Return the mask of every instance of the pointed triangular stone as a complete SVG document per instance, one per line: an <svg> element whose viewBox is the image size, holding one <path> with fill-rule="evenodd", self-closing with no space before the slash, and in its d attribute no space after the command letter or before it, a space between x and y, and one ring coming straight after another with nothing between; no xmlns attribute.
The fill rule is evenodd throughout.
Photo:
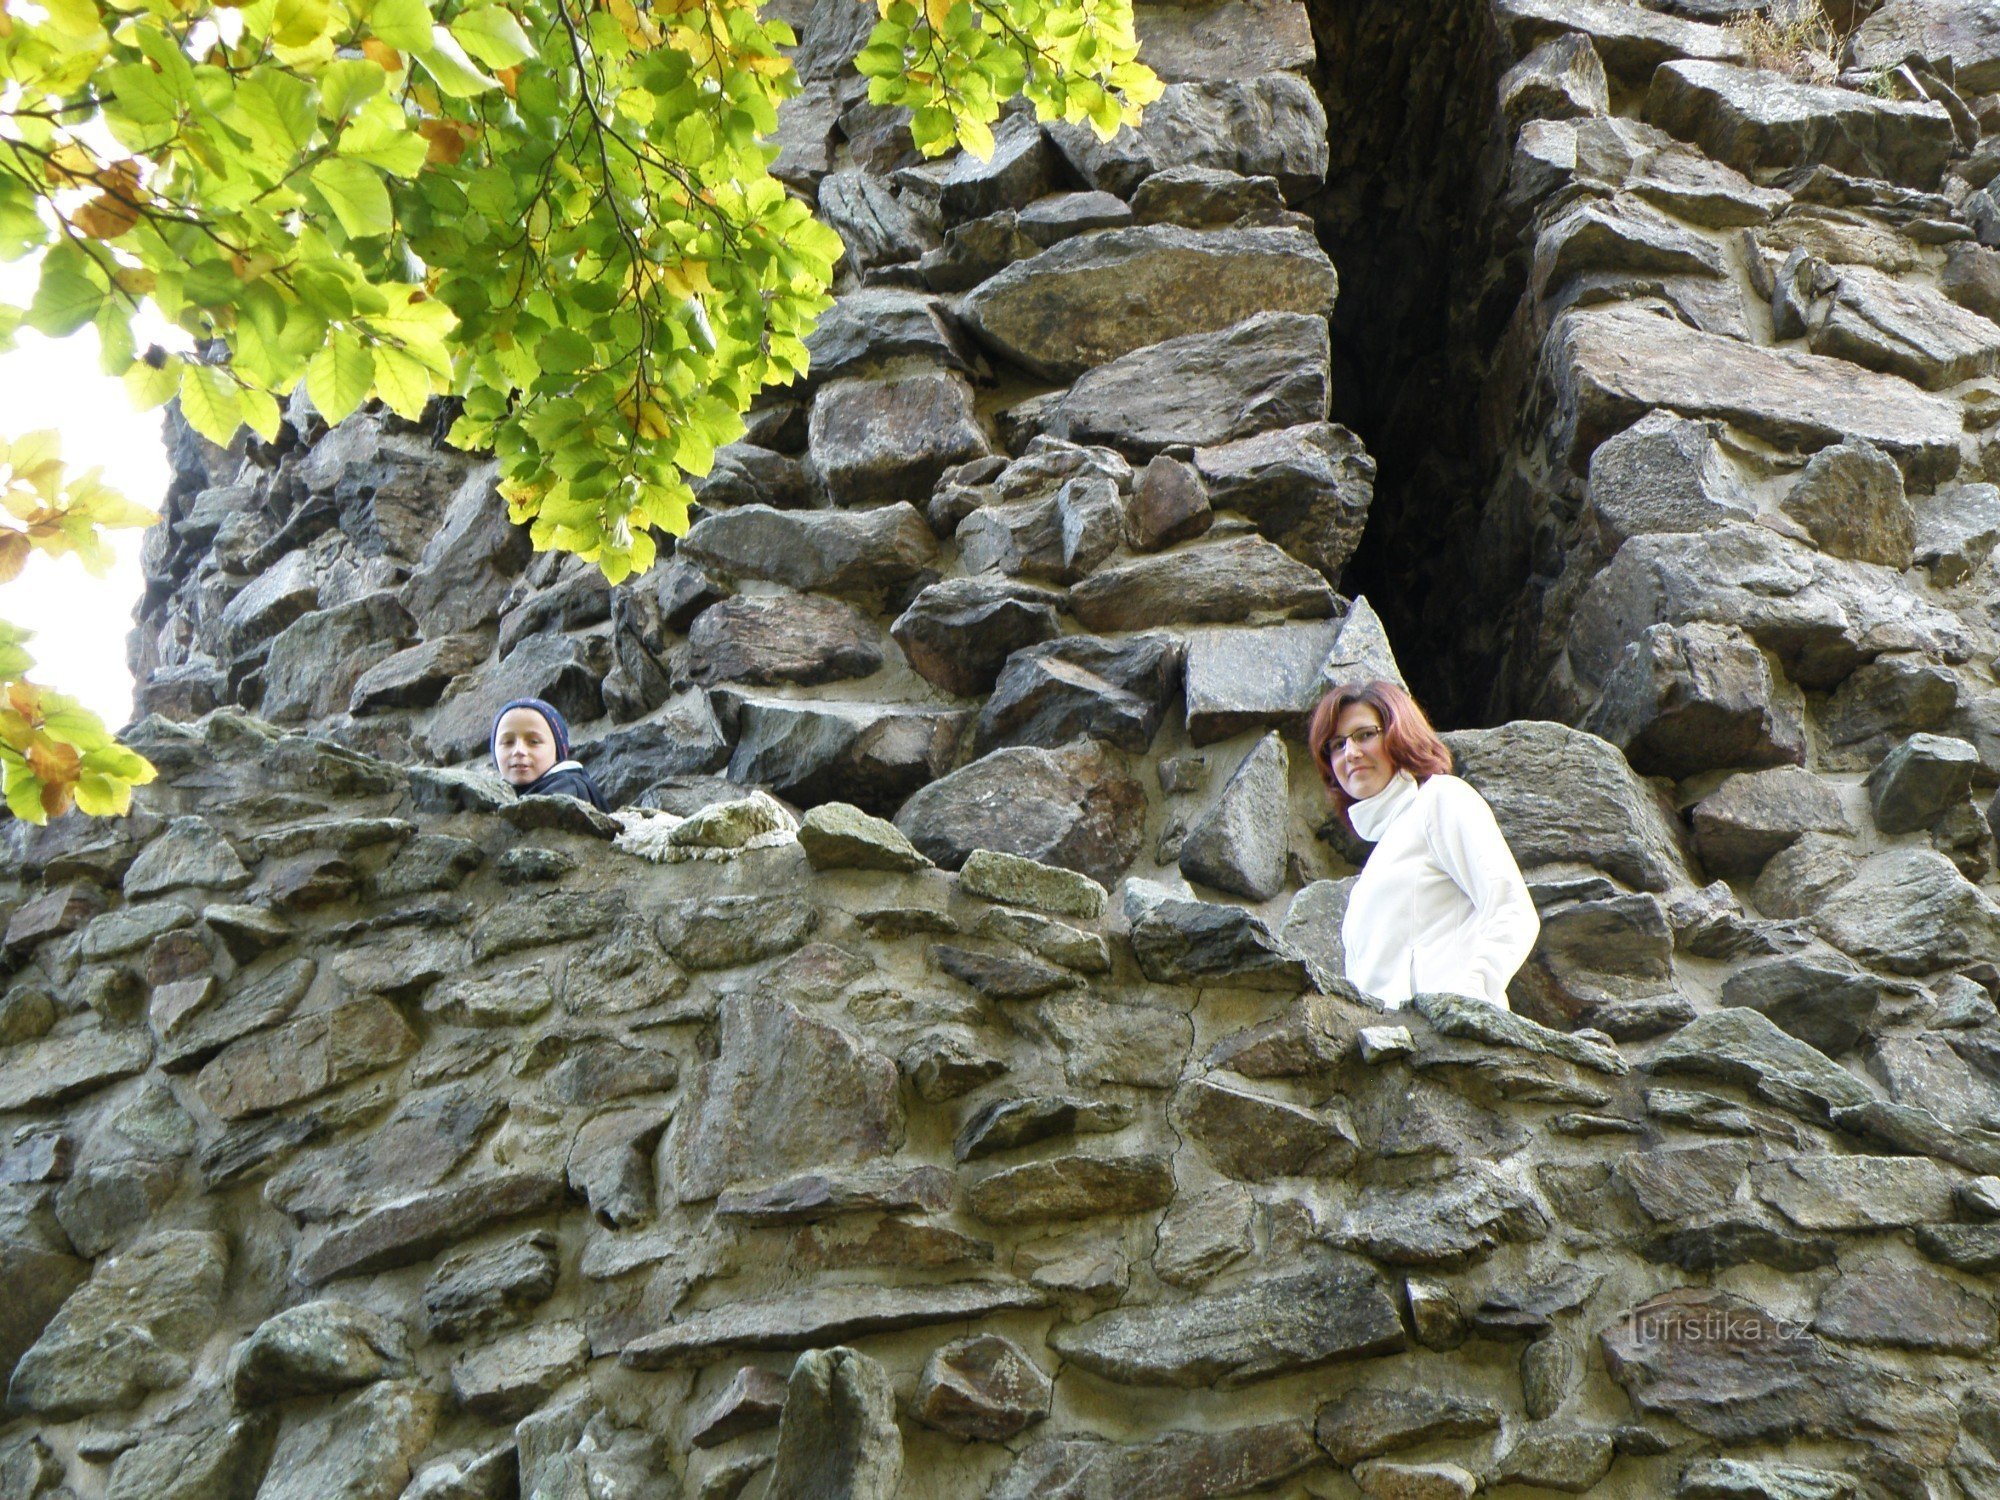
<svg viewBox="0 0 2000 1500"><path fill-rule="evenodd" d="M1380 618L1363 596L1357 596L1352 602L1321 672L1322 685L1328 690L1342 683L1382 680L1406 687Z"/></svg>
<svg viewBox="0 0 2000 1500"><path fill-rule="evenodd" d="M1241 762L1212 807L1189 832L1179 859L1179 868L1189 880L1261 902L1282 890L1286 873L1288 810L1288 755L1282 738L1274 731L1261 739Z"/></svg>

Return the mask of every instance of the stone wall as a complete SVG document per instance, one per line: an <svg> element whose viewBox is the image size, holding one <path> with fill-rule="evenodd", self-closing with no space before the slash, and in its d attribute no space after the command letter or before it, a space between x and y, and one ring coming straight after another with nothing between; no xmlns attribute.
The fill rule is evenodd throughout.
<svg viewBox="0 0 2000 1500"><path fill-rule="evenodd" d="M613 589L508 528L485 465L380 412L327 432L301 400L279 444L219 452L182 430L133 650L158 784L123 824L0 829L0 1192L2 1496L130 1500L583 1500L588 1497L1438 1495L1982 1497L1999 1494L2000 922L1987 800L2000 777L1992 550L2000 540L2000 223L1999 40L1972 7L1892 0L1858 32L1839 87L1748 68L1734 0L1504 0L1139 7L1168 96L1114 143L1011 116L993 161L922 164L842 62L867 9L829 0L800 18L806 93L784 115L782 174L841 230L851 254L805 390L779 392L703 484L699 522L656 572ZM1493 803L1544 919L1508 1015L1438 996L1384 1017L1345 987L1336 933L1360 847L1331 826L1298 733L1325 678L1398 667L1452 720L1459 768ZM561 705L620 814L511 797L477 770L493 706L531 692Z"/></svg>

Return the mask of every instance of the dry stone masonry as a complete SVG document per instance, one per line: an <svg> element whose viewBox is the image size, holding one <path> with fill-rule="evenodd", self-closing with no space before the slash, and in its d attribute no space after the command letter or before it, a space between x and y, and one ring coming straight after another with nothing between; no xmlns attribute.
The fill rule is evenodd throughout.
<svg viewBox="0 0 2000 1500"><path fill-rule="evenodd" d="M489 465L379 411L327 430L301 398L278 442L218 450L176 427L166 523L147 534L134 740L163 772L126 821L0 828L0 1492L6 1500L1174 1500L1571 1494L1697 1500L1985 1500L2000 1495L2000 883L1991 807L2000 769L2000 12L1985 0L1861 0L1837 76L1755 66L1743 0L1235 0L1137 7L1164 97L1116 140L1009 114L991 159L923 162L845 64L874 10L824 0L798 15L803 93L781 117L779 173L841 232L849 253L805 383L773 394L702 484L697 522L654 572L614 588L508 526ZM1450 724L1460 770L1494 805L1543 917L1508 1013L1445 995L1384 1015L1344 982L1339 919L1364 848L1330 822L1301 731L1327 681L1405 676ZM492 710L523 694L555 702L619 813L508 794L482 766Z"/></svg>

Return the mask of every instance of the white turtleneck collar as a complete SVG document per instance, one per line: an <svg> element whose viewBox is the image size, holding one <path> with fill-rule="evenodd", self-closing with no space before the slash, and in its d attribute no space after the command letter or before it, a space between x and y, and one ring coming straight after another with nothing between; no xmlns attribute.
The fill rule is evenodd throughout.
<svg viewBox="0 0 2000 1500"><path fill-rule="evenodd" d="M1358 836L1369 843L1377 843L1393 821L1412 804L1419 788L1416 778L1406 769L1399 769L1386 786L1374 795L1351 803L1348 809L1348 820Z"/></svg>

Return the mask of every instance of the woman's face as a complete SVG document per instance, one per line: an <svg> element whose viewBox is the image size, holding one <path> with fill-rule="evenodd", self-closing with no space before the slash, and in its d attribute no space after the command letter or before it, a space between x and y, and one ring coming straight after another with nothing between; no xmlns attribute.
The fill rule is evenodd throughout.
<svg viewBox="0 0 2000 1500"><path fill-rule="evenodd" d="M532 709L518 708L507 711L500 720L495 737L495 756L503 779L517 787L531 784L557 763L556 746L550 726L541 714Z"/></svg>
<svg viewBox="0 0 2000 1500"><path fill-rule="evenodd" d="M1333 773L1340 787L1354 800L1363 800L1383 790L1394 776L1396 769L1381 735L1382 723L1379 713L1371 704L1358 702L1347 704L1336 720L1334 739L1329 745Z"/></svg>

